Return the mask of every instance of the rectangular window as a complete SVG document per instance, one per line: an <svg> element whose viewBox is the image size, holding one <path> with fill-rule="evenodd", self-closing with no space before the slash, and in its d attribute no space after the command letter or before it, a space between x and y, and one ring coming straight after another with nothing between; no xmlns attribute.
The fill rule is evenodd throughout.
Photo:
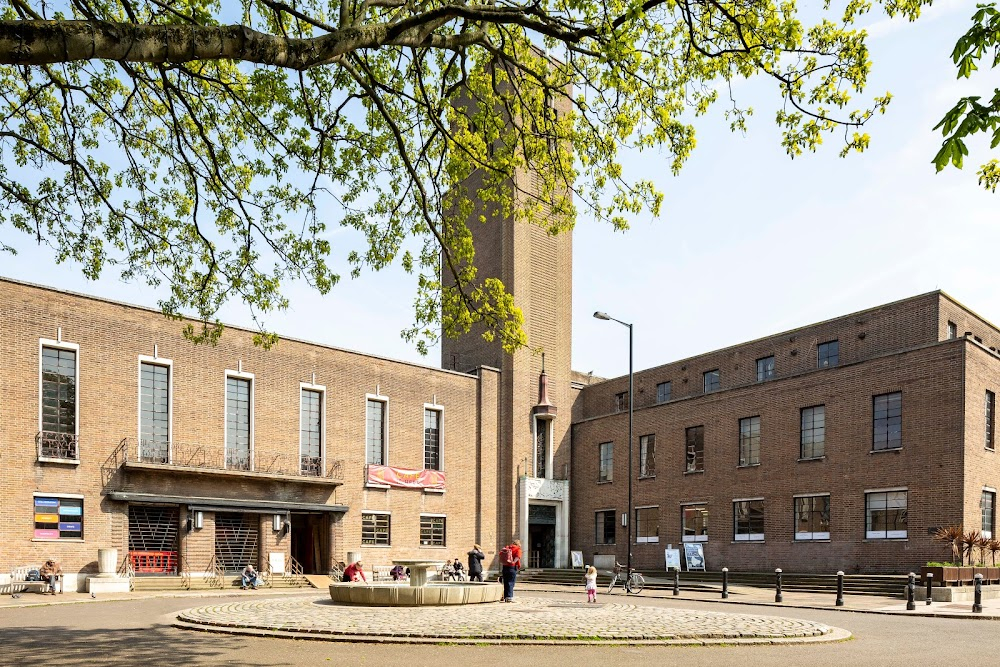
<svg viewBox="0 0 1000 667"><path fill-rule="evenodd" d="M76 498L34 496L34 539L73 539L78 540L83 538L83 500Z"/></svg>
<svg viewBox="0 0 1000 667"><path fill-rule="evenodd" d="M992 538L995 528L995 508L996 492L984 490L981 496L981 532L984 537L988 538Z"/></svg>
<svg viewBox="0 0 1000 667"><path fill-rule="evenodd" d="M377 546L386 546L390 545L390 537L391 515L387 513L362 513L362 545Z"/></svg>
<svg viewBox="0 0 1000 667"><path fill-rule="evenodd" d="M656 384L657 396L657 404L669 401L671 398L672 386L670 381Z"/></svg>
<svg viewBox="0 0 1000 667"><path fill-rule="evenodd" d="M907 539L907 490L898 491L866 493L865 499L866 507L866 539Z"/></svg>
<svg viewBox="0 0 1000 667"><path fill-rule="evenodd" d="M77 435L77 354L75 350L50 347L41 347L41 432L39 436L39 456L45 458L72 460L79 460Z"/></svg>
<svg viewBox="0 0 1000 667"><path fill-rule="evenodd" d="M873 396L873 450L897 449L901 447L901 392Z"/></svg>
<svg viewBox="0 0 1000 667"><path fill-rule="evenodd" d="M595 544L600 545L608 545L615 544L616 516L616 510L603 510L595 512Z"/></svg>
<svg viewBox="0 0 1000 667"><path fill-rule="evenodd" d="M687 542L708 541L708 510L706 504L682 505L682 541Z"/></svg>
<svg viewBox="0 0 1000 667"><path fill-rule="evenodd" d="M629 406L629 397L628 392L623 392L615 394L615 401L616 411L619 412L627 411Z"/></svg>
<svg viewBox="0 0 1000 667"><path fill-rule="evenodd" d="M833 367L839 365L839 340L835 340L823 343L818 345L818 368Z"/></svg>
<svg viewBox="0 0 1000 667"><path fill-rule="evenodd" d="M734 541L764 541L764 503L763 499L746 500L734 501Z"/></svg>
<svg viewBox="0 0 1000 667"><path fill-rule="evenodd" d="M947 331L949 339L953 339L957 338L957 325L953 322L949 321L947 324Z"/></svg>
<svg viewBox="0 0 1000 667"><path fill-rule="evenodd" d="M704 470L704 426L688 427L685 432L686 464L685 472L695 472Z"/></svg>
<svg viewBox="0 0 1000 667"><path fill-rule="evenodd" d="M800 414L800 459L806 459L819 458L825 456L825 406L820 405L801 409Z"/></svg>
<svg viewBox="0 0 1000 667"><path fill-rule="evenodd" d="M613 443L609 442L600 444L599 449L599 482L609 482L613 480L613 469L614 465L613 456Z"/></svg>
<svg viewBox="0 0 1000 667"><path fill-rule="evenodd" d="M424 409L424 468L430 470L441 470L440 427L440 422L441 414L439 410L433 409Z"/></svg>
<svg viewBox="0 0 1000 667"><path fill-rule="evenodd" d="M650 477L655 476L655 435L652 434L640 436L639 441L640 456L639 467L639 477Z"/></svg>
<svg viewBox="0 0 1000 667"><path fill-rule="evenodd" d="M169 464L170 420L169 408L170 404L169 389L170 367L165 365L140 362L140 388L139 407L140 411L139 456L142 462Z"/></svg>
<svg viewBox="0 0 1000 667"><path fill-rule="evenodd" d="M995 396L994 392L986 391L985 396L985 448L992 450L995 448L994 442L995 422Z"/></svg>
<svg viewBox="0 0 1000 667"><path fill-rule="evenodd" d="M226 469L252 470L251 458L252 446L251 438L252 406L252 388L250 379L235 377L227 377L226 434Z"/></svg>
<svg viewBox="0 0 1000 667"><path fill-rule="evenodd" d="M795 526L795 540L830 540L830 495L818 495L816 496L794 498Z"/></svg>
<svg viewBox="0 0 1000 667"><path fill-rule="evenodd" d="M420 515L420 542L421 546L431 546L442 547L446 546L446 518L443 516Z"/></svg>
<svg viewBox="0 0 1000 667"><path fill-rule="evenodd" d="M382 400L368 399L366 410L366 440L366 464L387 465L387 460L385 449L385 422L386 402Z"/></svg>
<svg viewBox="0 0 1000 667"><path fill-rule="evenodd" d="M773 378L775 375L775 358L774 355L759 359L756 362L757 376L757 381L760 382Z"/></svg>
<svg viewBox="0 0 1000 667"><path fill-rule="evenodd" d="M708 371L703 374L704 386L704 393L714 392L720 389L720 371L717 369Z"/></svg>
<svg viewBox="0 0 1000 667"><path fill-rule="evenodd" d="M323 476L322 445L323 423L323 392L318 390L302 388L300 392L300 470L303 475Z"/></svg>
<svg viewBox="0 0 1000 667"><path fill-rule="evenodd" d="M635 513L636 537L636 543L658 543L659 513L659 507L645 507L643 508L636 508Z"/></svg>
<svg viewBox="0 0 1000 667"><path fill-rule="evenodd" d="M746 466L758 465L760 462L760 416L755 417L745 418L739 420L740 433L739 438L739 466Z"/></svg>
<svg viewBox="0 0 1000 667"><path fill-rule="evenodd" d="M536 418L535 422L536 436L535 461L535 477L540 478L546 478L548 451L549 432L551 420Z"/></svg>

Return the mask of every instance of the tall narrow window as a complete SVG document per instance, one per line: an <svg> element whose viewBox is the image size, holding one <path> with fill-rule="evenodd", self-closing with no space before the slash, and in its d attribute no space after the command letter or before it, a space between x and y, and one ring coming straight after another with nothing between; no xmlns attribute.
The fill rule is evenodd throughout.
<svg viewBox="0 0 1000 667"><path fill-rule="evenodd" d="M761 541L765 540L764 525L764 503L763 499L746 500L734 501L734 541Z"/></svg>
<svg viewBox="0 0 1000 667"><path fill-rule="evenodd" d="M613 454L613 443L608 442L600 444L599 451L599 482L608 482L613 481L613 469L614 465Z"/></svg>
<svg viewBox="0 0 1000 667"><path fill-rule="evenodd" d="M650 477L655 476L655 435L652 434L640 436L639 441L640 456L639 467L639 477Z"/></svg>
<svg viewBox="0 0 1000 667"><path fill-rule="evenodd" d="M795 540L825 540L830 539L830 495L818 495L816 496L798 497L794 499L795 525Z"/></svg>
<svg viewBox="0 0 1000 667"><path fill-rule="evenodd" d="M704 470L704 426L686 428L685 435L686 461L686 472L695 472Z"/></svg>
<svg viewBox="0 0 1000 667"><path fill-rule="evenodd" d="M707 393L719 390L721 385L720 372L718 369L708 371L703 374L704 389L704 393Z"/></svg>
<svg viewBox="0 0 1000 667"><path fill-rule="evenodd" d="M839 365L839 340L833 340L818 345L818 368L833 367Z"/></svg>
<svg viewBox="0 0 1000 667"><path fill-rule="evenodd" d="M547 478L547 464L549 444L549 435L550 421L545 419L535 419L536 434L535 463L535 477L540 478Z"/></svg>
<svg viewBox="0 0 1000 667"><path fill-rule="evenodd" d="M949 321L947 324L947 331L949 339L953 339L957 338L957 325L953 322Z"/></svg>
<svg viewBox="0 0 1000 667"><path fill-rule="evenodd" d="M78 460L77 433L77 352L73 350L43 346L41 364L41 432L39 436L39 457L68 460Z"/></svg>
<svg viewBox="0 0 1000 667"><path fill-rule="evenodd" d="M441 414L439 410L425 408L424 413L424 468L430 470L441 470L440 425Z"/></svg>
<svg viewBox="0 0 1000 667"><path fill-rule="evenodd" d="M706 504L682 505L682 541L687 542L708 541L708 509Z"/></svg>
<svg viewBox="0 0 1000 667"><path fill-rule="evenodd" d="M140 366L140 428L139 457L143 462L168 463L170 454L169 376L170 372L169 366L142 362Z"/></svg>
<svg viewBox="0 0 1000 667"><path fill-rule="evenodd" d="M901 392L873 396L873 450L897 449L901 447Z"/></svg>
<svg viewBox="0 0 1000 667"><path fill-rule="evenodd" d="M671 398L672 391L671 382L667 381L667 382L658 383L656 386L657 394L657 403L663 403L669 401Z"/></svg>
<svg viewBox="0 0 1000 667"><path fill-rule="evenodd" d="M907 507L907 490L896 491L867 493L865 497L866 507L866 539L907 539L908 512Z"/></svg>
<svg viewBox="0 0 1000 667"><path fill-rule="evenodd" d="M995 508L996 492L991 490L983 490L981 497L981 532L984 537L988 538L992 538L995 530Z"/></svg>
<svg viewBox="0 0 1000 667"><path fill-rule="evenodd" d="M629 406L629 396L628 392L620 392L615 395L615 402L616 412L620 412L627 411Z"/></svg>
<svg viewBox="0 0 1000 667"><path fill-rule="evenodd" d="M252 446L251 437L252 404L251 397L251 380L237 377L227 377L226 441L226 468L230 469L247 470L252 470L251 457Z"/></svg>
<svg viewBox="0 0 1000 667"><path fill-rule="evenodd" d="M366 411L367 434L366 451L366 464L386 465L385 439L385 413L386 403L381 400L368 399Z"/></svg>
<svg viewBox="0 0 1000 667"><path fill-rule="evenodd" d="M300 469L302 474L313 476L323 476L322 446L323 420L323 391L302 388L300 395Z"/></svg>
<svg viewBox="0 0 1000 667"><path fill-rule="evenodd" d="M801 409L801 416L800 439L800 459L806 459L819 458L825 456L825 406L821 405Z"/></svg>
<svg viewBox="0 0 1000 667"><path fill-rule="evenodd" d="M616 510L604 510L595 512L595 544L600 545L610 545L615 544L616 516Z"/></svg>
<svg viewBox="0 0 1000 667"><path fill-rule="evenodd" d="M758 465L760 462L760 416L740 419L739 424L740 429L739 442L739 466L747 466Z"/></svg>
<svg viewBox="0 0 1000 667"><path fill-rule="evenodd" d="M760 382L773 378L775 374L775 358L773 355L764 358L758 359L756 363L757 371L757 381Z"/></svg>
<svg viewBox="0 0 1000 667"><path fill-rule="evenodd" d="M985 445L986 449L993 450L995 447L994 443L995 423L995 393L987 390L985 393Z"/></svg>
<svg viewBox="0 0 1000 667"><path fill-rule="evenodd" d="M636 543L658 543L659 511L658 507L643 507L635 509Z"/></svg>

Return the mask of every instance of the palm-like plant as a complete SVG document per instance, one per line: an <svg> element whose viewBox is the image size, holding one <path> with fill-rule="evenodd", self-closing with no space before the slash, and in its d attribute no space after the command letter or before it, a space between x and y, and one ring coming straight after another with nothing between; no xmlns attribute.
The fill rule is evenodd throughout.
<svg viewBox="0 0 1000 667"><path fill-rule="evenodd" d="M988 548L991 554L991 561L993 566L996 566L997 553L1000 552L1000 540L994 538L989 539Z"/></svg>
<svg viewBox="0 0 1000 667"><path fill-rule="evenodd" d="M978 562L983 564L985 567L986 561L986 554L989 549L990 544L992 540L981 533L975 543L975 548L979 555Z"/></svg>
<svg viewBox="0 0 1000 667"><path fill-rule="evenodd" d="M966 533L962 537L962 546L969 565L974 565L975 559L974 557L978 542L982 535L979 530L973 529Z"/></svg>
<svg viewBox="0 0 1000 667"><path fill-rule="evenodd" d="M952 561L961 565L962 543L964 532L962 526L954 526L939 527L933 536L933 539L947 543L950 547L952 552Z"/></svg>

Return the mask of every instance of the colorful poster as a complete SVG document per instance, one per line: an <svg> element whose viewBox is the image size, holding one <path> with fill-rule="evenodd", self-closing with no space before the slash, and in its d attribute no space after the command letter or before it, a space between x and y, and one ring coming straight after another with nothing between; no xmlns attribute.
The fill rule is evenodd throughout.
<svg viewBox="0 0 1000 667"><path fill-rule="evenodd" d="M367 468L367 483L407 488L439 489L443 490L445 486L445 472L436 470L412 470L388 466L369 464Z"/></svg>

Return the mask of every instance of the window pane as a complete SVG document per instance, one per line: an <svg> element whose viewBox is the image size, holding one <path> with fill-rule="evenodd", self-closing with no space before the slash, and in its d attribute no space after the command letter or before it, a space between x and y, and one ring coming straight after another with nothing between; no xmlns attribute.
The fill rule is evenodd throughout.
<svg viewBox="0 0 1000 667"><path fill-rule="evenodd" d="M250 470L251 466L250 456L251 444L251 383L249 379L229 377L227 381L226 440L226 468Z"/></svg>
<svg viewBox="0 0 1000 667"><path fill-rule="evenodd" d="M686 429L686 472L704 471L704 426L698 426Z"/></svg>
<svg viewBox="0 0 1000 667"><path fill-rule="evenodd" d="M804 459L821 457L825 455L825 406L816 406L808 408L801 409L800 457Z"/></svg>
<svg viewBox="0 0 1000 667"><path fill-rule="evenodd" d="M599 481L613 481L613 443L602 443L599 448Z"/></svg>
<svg viewBox="0 0 1000 667"><path fill-rule="evenodd" d="M753 417L751 418L745 418L740 420L739 463L740 466L756 465L760 463L760 417Z"/></svg>
<svg viewBox="0 0 1000 667"><path fill-rule="evenodd" d="M362 513L362 545L390 545L390 514Z"/></svg>
<svg viewBox="0 0 1000 667"><path fill-rule="evenodd" d="M671 382L665 382L657 384L657 403L662 403L670 400L672 391Z"/></svg>
<svg viewBox="0 0 1000 667"><path fill-rule="evenodd" d="M986 391L985 396L985 447L988 449L994 449L995 413L995 394L990 391Z"/></svg>
<svg viewBox="0 0 1000 667"><path fill-rule="evenodd" d="M51 433L76 435L76 351L51 348L42 348L42 431Z"/></svg>
<svg viewBox="0 0 1000 667"><path fill-rule="evenodd" d="M659 507L651 507L649 508L636 508L635 513L636 537L636 543L653 543L658 542L659 514Z"/></svg>
<svg viewBox="0 0 1000 667"><path fill-rule="evenodd" d="M795 539L799 540L822 539L829 539L830 513L829 496L815 496L795 498Z"/></svg>
<svg viewBox="0 0 1000 667"><path fill-rule="evenodd" d="M603 510L595 513L595 544L615 544L616 510Z"/></svg>
<svg viewBox="0 0 1000 667"><path fill-rule="evenodd" d="M434 470L441 470L440 434L440 411L431 409L424 409L424 465L425 469Z"/></svg>
<svg viewBox="0 0 1000 667"><path fill-rule="evenodd" d="M839 364L839 341L836 340L824 343L821 343L818 347L818 365L820 368L836 366Z"/></svg>
<svg viewBox="0 0 1000 667"><path fill-rule="evenodd" d="M421 546L446 546L445 535L445 517L431 517L422 515L420 519L420 542Z"/></svg>
<svg viewBox="0 0 1000 667"><path fill-rule="evenodd" d="M640 437L639 441L640 449L640 468L639 473L640 477L647 477L655 475L655 435L645 435Z"/></svg>
<svg viewBox="0 0 1000 667"><path fill-rule="evenodd" d="M706 393L720 389L720 371L716 369L704 373L704 392Z"/></svg>
<svg viewBox="0 0 1000 667"><path fill-rule="evenodd" d="M866 539L876 539L907 538L907 491L896 492L883 492L866 494Z"/></svg>
<svg viewBox="0 0 1000 667"><path fill-rule="evenodd" d="M774 377L775 373L775 360L774 356L770 356L757 360L757 381L760 382Z"/></svg>
<svg viewBox="0 0 1000 667"><path fill-rule="evenodd" d="M873 449L877 450L886 449L892 449L901 447L901 392L890 393L873 397Z"/></svg>
<svg viewBox="0 0 1000 667"><path fill-rule="evenodd" d="M708 537L708 510L707 505L690 505L682 507L682 541L707 541Z"/></svg>
<svg viewBox="0 0 1000 667"><path fill-rule="evenodd" d="M370 464L385 465L385 434L384 427L385 405L383 401L368 399L366 412L367 429L366 462Z"/></svg>

